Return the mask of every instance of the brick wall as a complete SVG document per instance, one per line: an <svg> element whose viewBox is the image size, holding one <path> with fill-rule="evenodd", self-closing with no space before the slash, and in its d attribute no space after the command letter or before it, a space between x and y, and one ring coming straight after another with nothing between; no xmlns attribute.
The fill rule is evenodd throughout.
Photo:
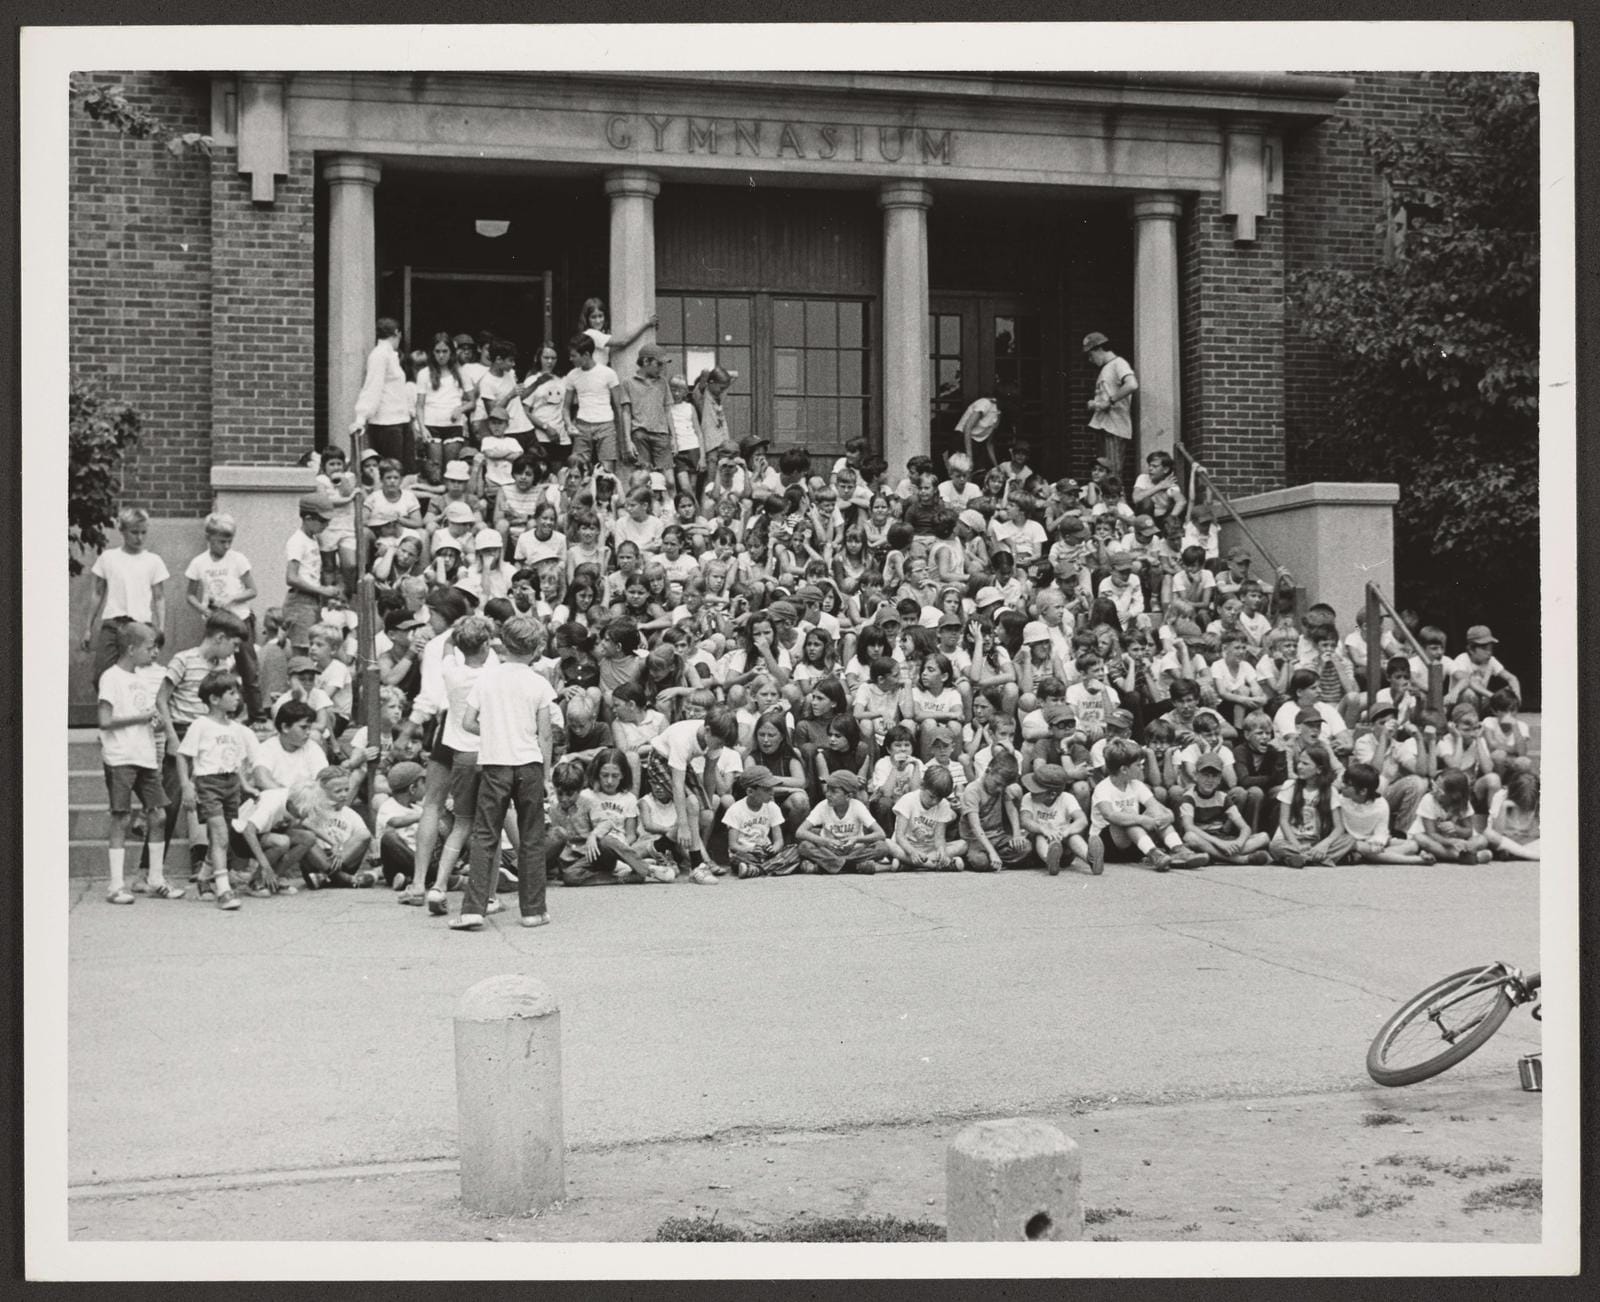
<svg viewBox="0 0 1600 1302"><path fill-rule="evenodd" d="M1340 112L1287 143L1284 164L1285 198L1283 229L1289 271L1334 266L1355 270L1374 265L1381 256L1386 219L1379 180L1362 147L1360 127L1384 126L1401 131L1415 126L1426 113L1444 107L1442 85L1436 74L1408 72L1356 74L1354 90L1341 102ZM1336 448L1309 449L1307 436L1324 430L1337 374L1330 356L1296 330L1291 309L1284 340L1284 394L1288 483L1348 478L1348 470L1342 469Z"/></svg>
<svg viewBox="0 0 1600 1302"><path fill-rule="evenodd" d="M1134 230L1126 206L1119 205L1109 211L1097 211L1074 222L1062 234L1069 250L1064 291L1061 366L1065 373L1063 415L1070 460L1065 472L1087 482L1092 464L1101 453L1101 433L1089 429L1087 404L1093 396L1097 371L1081 351L1081 340L1093 330L1106 334L1119 354L1137 370L1140 362L1133 345L1133 282ZM1138 473L1130 453L1123 474Z"/></svg>
<svg viewBox="0 0 1600 1302"><path fill-rule="evenodd" d="M1234 244L1232 220L1221 215L1219 196L1202 194L1192 201L1180 226L1180 342L1183 386L1180 397L1185 444L1232 497L1284 486L1284 224L1280 200L1273 198L1253 244Z"/></svg>
<svg viewBox="0 0 1600 1302"><path fill-rule="evenodd" d="M134 406L144 417L145 437L126 465L123 500L144 506L157 515L191 515L209 510L210 408L212 387L210 163L203 154L172 155L159 141L130 139L76 111L69 129L69 326L72 374L97 383L108 398ZM204 78L150 72L91 75L96 83L123 85L127 98L179 131L210 130L209 86Z"/></svg>
<svg viewBox="0 0 1600 1302"><path fill-rule="evenodd" d="M291 464L313 445L316 413L316 323L314 297L314 157L307 151L291 151L289 175L278 179L274 203L258 205L251 200L249 178L237 174L234 149L216 149L209 191L215 244L211 309L212 385L211 411L213 458L219 464Z"/></svg>

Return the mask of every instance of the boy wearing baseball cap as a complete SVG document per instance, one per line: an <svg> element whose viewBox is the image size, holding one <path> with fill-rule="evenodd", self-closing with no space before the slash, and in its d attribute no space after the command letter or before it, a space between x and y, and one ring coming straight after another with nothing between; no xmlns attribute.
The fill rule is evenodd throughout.
<svg viewBox="0 0 1600 1302"><path fill-rule="evenodd" d="M757 764L749 767L733 780L734 803L722 814L722 823L727 832L729 861L738 878L786 875L799 867L799 851L794 847L785 847L783 836L784 816L773 798L778 780L767 766Z"/></svg>
<svg viewBox="0 0 1600 1302"><path fill-rule="evenodd" d="M1467 630L1465 652L1453 660L1445 659L1446 708L1463 701L1473 704L1481 714L1487 710L1489 696L1499 687L1509 688L1521 701L1522 693L1519 680L1499 662L1494 653L1497 640L1487 625L1473 625Z"/></svg>
<svg viewBox="0 0 1600 1302"><path fill-rule="evenodd" d="M637 374L621 384L617 390L622 448L627 459L666 476L673 468L672 422L668 412L673 400L668 384L661 374L666 353L655 344L645 344L637 351Z"/></svg>
<svg viewBox="0 0 1600 1302"><path fill-rule="evenodd" d="M1225 765L1222 755L1214 751L1202 753L1194 763L1193 783L1179 798L1178 819L1184 845L1223 863L1262 865L1271 861L1266 849L1269 838L1265 832L1253 832L1237 806L1221 788Z"/></svg>
<svg viewBox="0 0 1600 1302"><path fill-rule="evenodd" d="M801 858L811 867L805 870L836 874L846 869L869 875L892 866L884 832L860 798L862 787L860 777L847 770L839 770L829 774L824 784L825 799L807 815L797 832Z"/></svg>

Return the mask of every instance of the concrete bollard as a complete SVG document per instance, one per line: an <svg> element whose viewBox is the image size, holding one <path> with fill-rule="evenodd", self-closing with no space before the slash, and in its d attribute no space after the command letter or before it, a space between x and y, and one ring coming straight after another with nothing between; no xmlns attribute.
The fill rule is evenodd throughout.
<svg viewBox="0 0 1600 1302"><path fill-rule="evenodd" d="M1081 1154L1075 1142L1047 1122L1030 1119L1009 1119L974 1123L952 1140L947 1153L947 1237L949 1241L1077 1241L1083 1237L1083 1211L1080 1196Z"/></svg>
<svg viewBox="0 0 1600 1302"><path fill-rule="evenodd" d="M564 1197L564 1156L559 1007L553 994L542 982L524 976L502 975L478 982L461 997L454 1014L461 1189L463 1204L472 1212L497 1215L526 1214Z"/></svg>

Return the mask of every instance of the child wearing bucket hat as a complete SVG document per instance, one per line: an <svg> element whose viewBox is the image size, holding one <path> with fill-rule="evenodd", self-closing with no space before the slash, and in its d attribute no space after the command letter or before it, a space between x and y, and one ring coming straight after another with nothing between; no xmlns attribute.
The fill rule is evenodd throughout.
<svg viewBox="0 0 1600 1302"><path fill-rule="evenodd" d="M1063 765L1045 763L1020 779L1024 790L1020 805L1021 828L1032 838L1033 849L1051 877L1060 873L1064 856L1071 853L1070 866L1076 871L1095 872L1083 834L1089 824L1086 815L1069 789L1070 777Z"/></svg>

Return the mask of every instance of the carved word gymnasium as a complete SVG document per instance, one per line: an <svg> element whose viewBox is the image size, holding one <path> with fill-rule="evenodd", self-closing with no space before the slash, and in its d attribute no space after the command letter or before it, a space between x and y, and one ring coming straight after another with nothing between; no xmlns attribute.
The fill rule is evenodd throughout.
<svg viewBox="0 0 1600 1302"><path fill-rule="evenodd" d="M779 158L949 165L952 160L955 132L907 127L816 124L754 120L615 114L606 118L606 142L615 150L650 150L654 152Z"/></svg>

